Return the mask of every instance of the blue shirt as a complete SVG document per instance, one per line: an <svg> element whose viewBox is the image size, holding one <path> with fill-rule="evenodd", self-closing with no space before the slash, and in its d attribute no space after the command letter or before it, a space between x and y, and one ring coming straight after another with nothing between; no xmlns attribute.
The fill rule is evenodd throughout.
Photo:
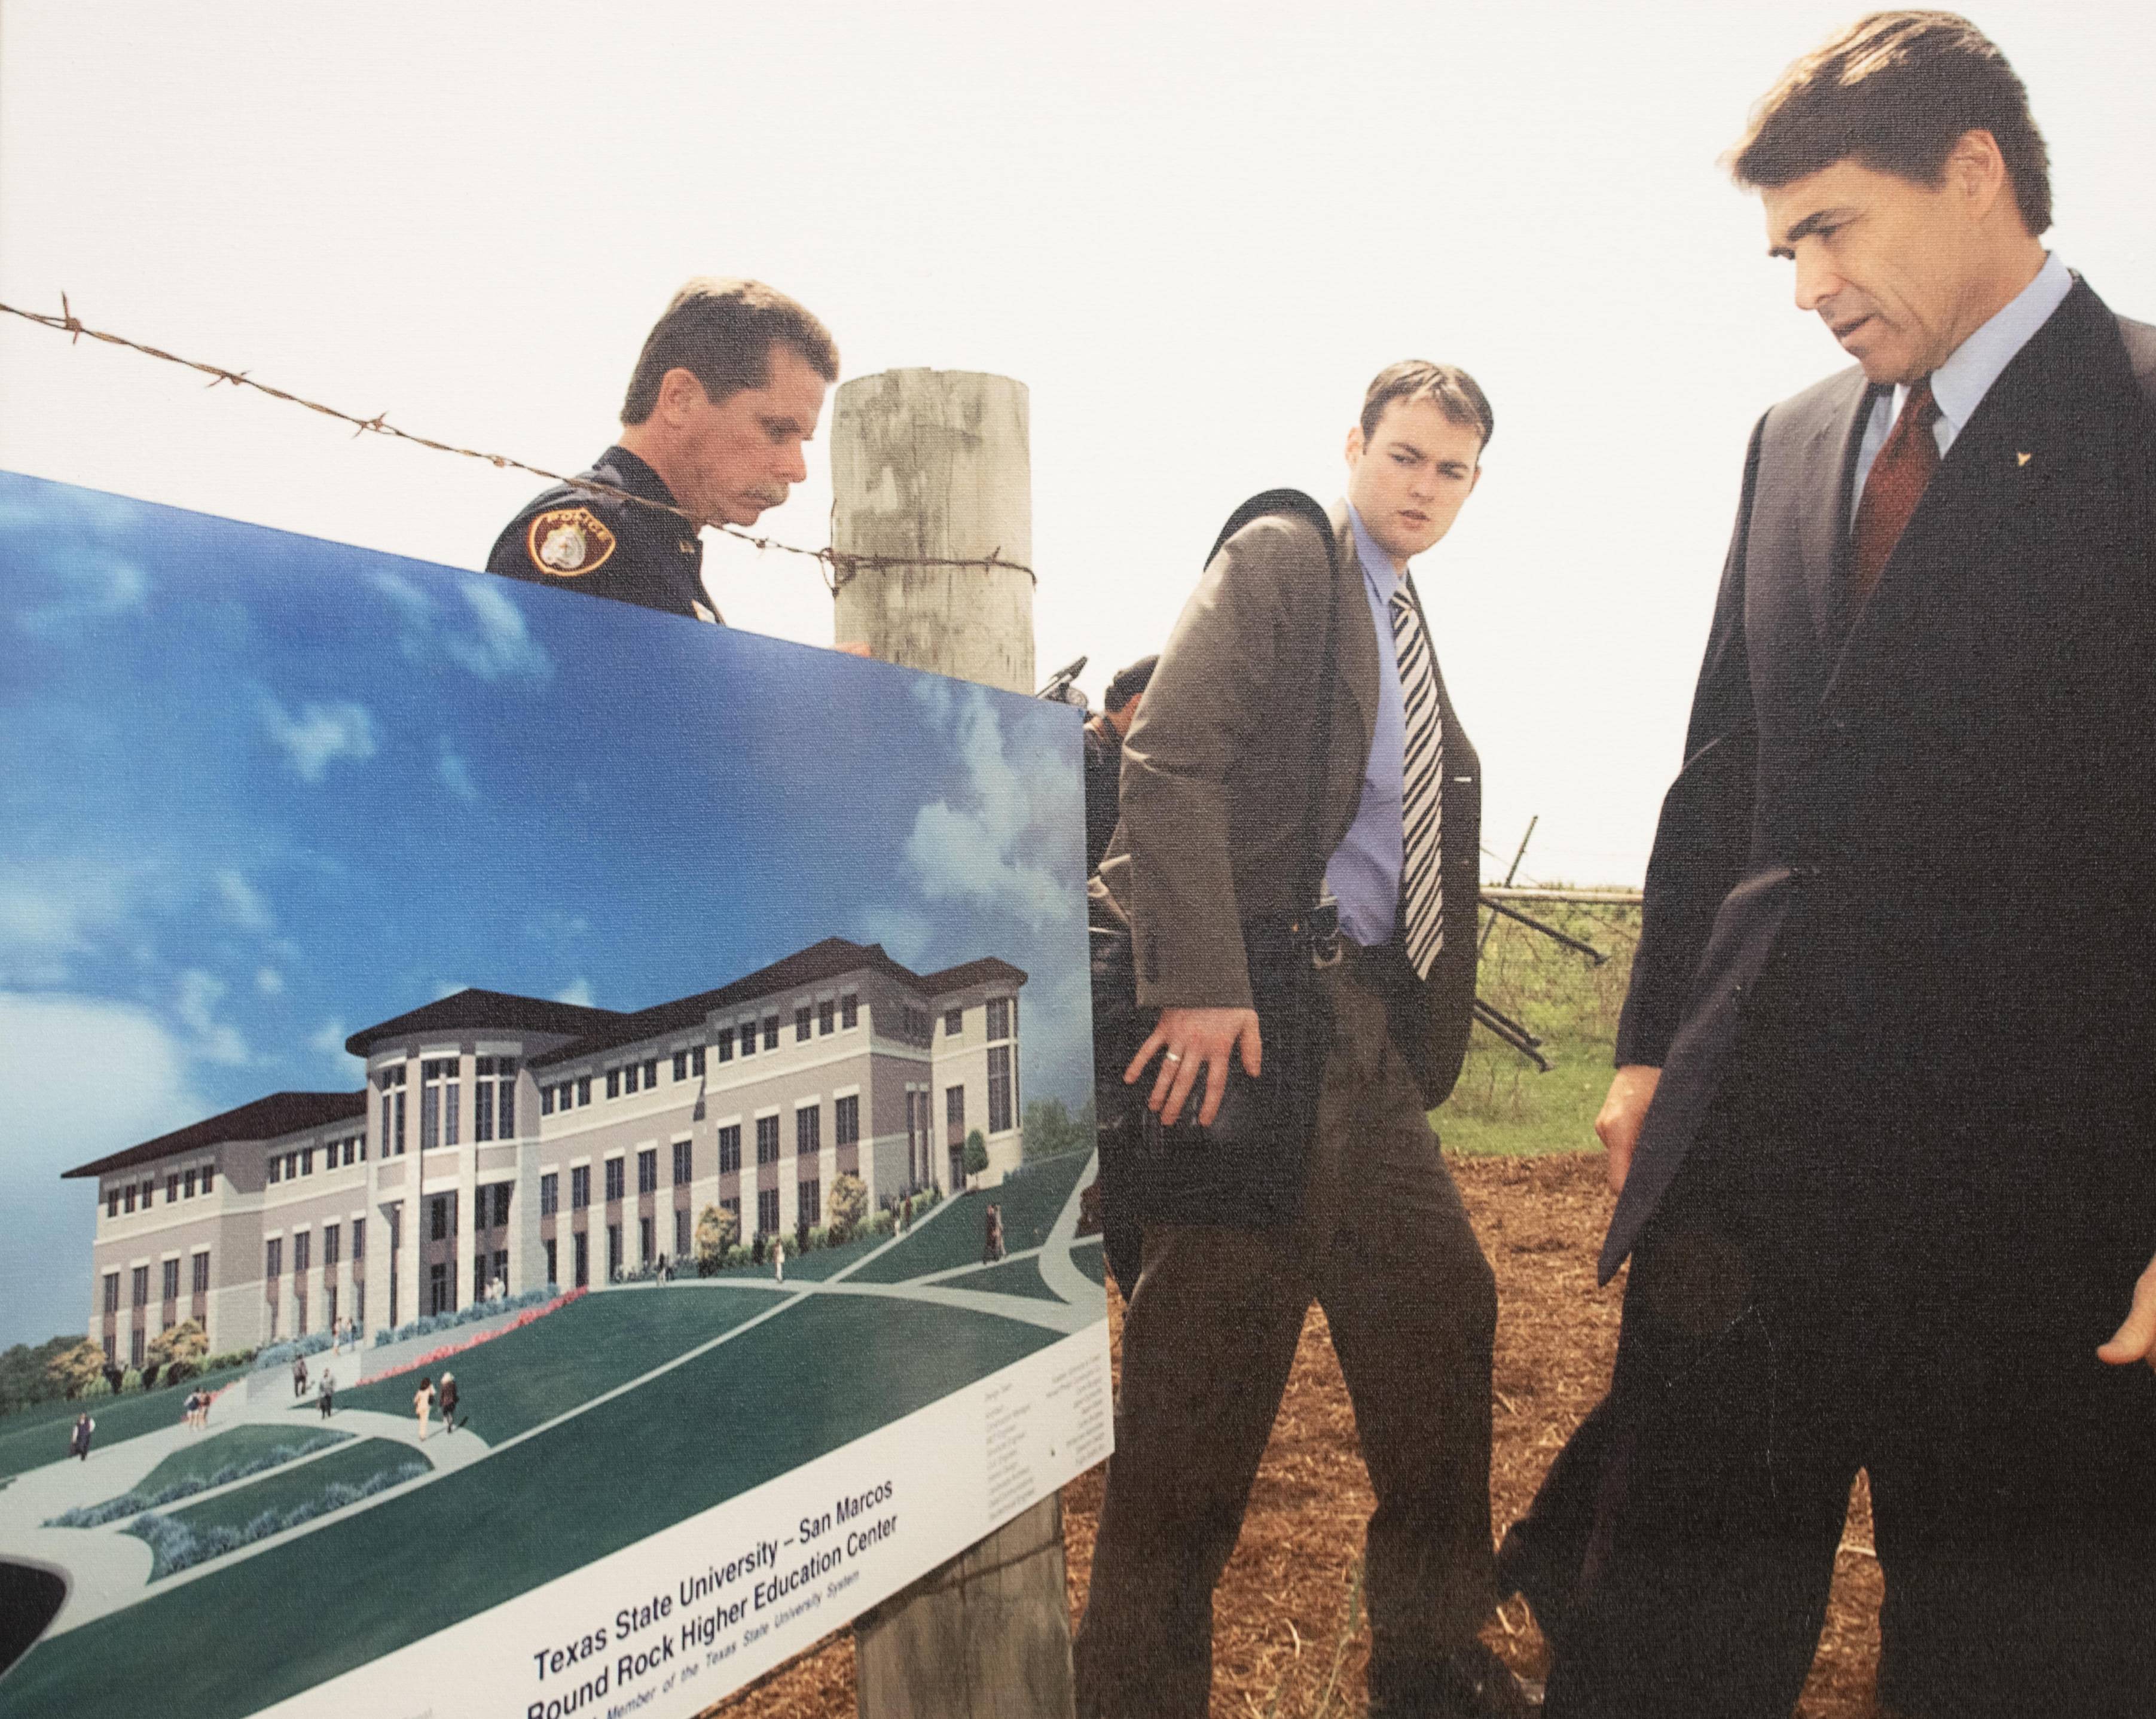
<svg viewBox="0 0 2156 1719"><path fill-rule="evenodd" d="M1379 676L1374 732L1356 817L1327 868L1326 882L1339 904L1341 929L1364 947L1383 944L1392 935L1397 918L1404 856L1404 716L1389 604L1402 582L1389 557L1368 534L1359 516L1351 506L1348 512L1377 641Z"/></svg>
<svg viewBox="0 0 2156 1719"><path fill-rule="evenodd" d="M2029 285L1965 340L1932 376L1933 395L1940 411L1932 430L1943 459L2002 372L2065 300L2073 286L2073 276L2055 254L2047 253L2045 264ZM1909 395L1909 386L1902 383L1876 398L1861 442L1850 505L1851 529L1869 472Z"/></svg>

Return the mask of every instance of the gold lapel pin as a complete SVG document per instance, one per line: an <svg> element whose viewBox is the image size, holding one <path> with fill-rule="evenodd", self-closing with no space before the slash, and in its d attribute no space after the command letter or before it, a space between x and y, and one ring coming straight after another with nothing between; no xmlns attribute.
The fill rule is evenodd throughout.
<svg viewBox="0 0 2156 1719"><path fill-rule="evenodd" d="M2017 467L2025 467L2029 463L2032 456L2029 452L2017 452L2016 456Z"/></svg>

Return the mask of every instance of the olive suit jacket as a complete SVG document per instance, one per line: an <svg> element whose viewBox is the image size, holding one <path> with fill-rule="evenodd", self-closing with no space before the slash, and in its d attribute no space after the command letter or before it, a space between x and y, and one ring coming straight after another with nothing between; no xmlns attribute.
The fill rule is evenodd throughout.
<svg viewBox="0 0 2156 1719"><path fill-rule="evenodd" d="M2103 1255L2117 1306L2156 1245L2156 989L2149 845L2156 801L2156 330L2118 318L2082 281L2001 373L1943 459L1866 603L1849 613L1848 524L1856 455L1876 391L1852 368L1769 410L1755 428L1680 773L1665 801L1645 884L1644 926L1617 1044L1617 1060L1662 1068L1601 1260L1605 1280L1630 1250L1697 1137L1750 1019L1835 1020L1870 1055L1851 1075L1916 1094L1923 1126L1980 1142L1951 1198L1978 1214L1977 1244L2046 1226L2072 1250Z"/></svg>
<svg viewBox="0 0 2156 1719"><path fill-rule="evenodd" d="M1131 922L1141 1006L1241 1008L1252 1004L1241 923L1296 911L1296 888L1312 836L1306 829L1328 606L1337 601L1337 639L1330 753L1316 798L1316 851L1329 858L1353 821L1372 741L1379 690L1379 649L1344 502L1331 510L1335 551L1330 557L1313 521L1286 514L1262 515L1229 537L1209 562L1172 632L1122 750L1120 828L1101 870L1101 882ZM1471 1022L1479 875L1480 767L1438 675L1443 750L1441 876L1447 936L1426 981L1405 980L1388 999L1389 1027L1430 1106L1442 1101L1457 1079Z"/></svg>

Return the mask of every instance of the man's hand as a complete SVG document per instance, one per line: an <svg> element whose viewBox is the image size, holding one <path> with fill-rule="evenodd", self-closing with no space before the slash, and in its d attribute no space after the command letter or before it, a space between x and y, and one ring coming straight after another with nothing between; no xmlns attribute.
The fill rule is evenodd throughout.
<svg viewBox="0 0 2156 1719"><path fill-rule="evenodd" d="M1255 1078L1262 1070L1259 1016L1251 1008L1170 1008L1163 1009L1156 1026L1132 1060L1123 1077L1126 1084L1134 1084L1156 1055L1166 1052L1147 1104L1167 1126L1174 1125L1202 1070L1207 1084L1196 1121L1209 1126L1215 1119L1226 1090L1231 1055L1240 1046L1245 1072Z"/></svg>
<svg viewBox="0 0 2156 1719"><path fill-rule="evenodd" d="M1606 1175L1612 1192L1621 1193L1630 1167L1639 1132L1657 1086L1661 1071L1659 1067L1637 1065L1620 1067L1594 1122L1594 1130L1607 1152Z"/></svg>
<svg viewBox="0 0 2156 1719"><path fill-rule="evenodd" d="M2097 1351L2099 1358L2110 1364L2122 1366L2141 1361L2156 1369L2156 1260L2153 1260L2137 1281L2130 1310L2124 1321L2111 1339Z"/></svg>

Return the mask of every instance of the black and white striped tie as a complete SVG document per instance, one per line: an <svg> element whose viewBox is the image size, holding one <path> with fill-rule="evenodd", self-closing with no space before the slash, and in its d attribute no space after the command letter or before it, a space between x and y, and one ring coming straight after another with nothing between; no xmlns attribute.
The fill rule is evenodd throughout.
<svg viewBox="0 0 2156 1719"><path fill-rule="evenodd" d="M1406 952L1418 978L1426 978L1443 942L1443 910L1440 869L1442 742L1434 654L1415 605L1403 583L1390 598L1390 610L1402 694L1404 725L1403 798L1404 862L1401 885L1401 906Z"/></svg>

